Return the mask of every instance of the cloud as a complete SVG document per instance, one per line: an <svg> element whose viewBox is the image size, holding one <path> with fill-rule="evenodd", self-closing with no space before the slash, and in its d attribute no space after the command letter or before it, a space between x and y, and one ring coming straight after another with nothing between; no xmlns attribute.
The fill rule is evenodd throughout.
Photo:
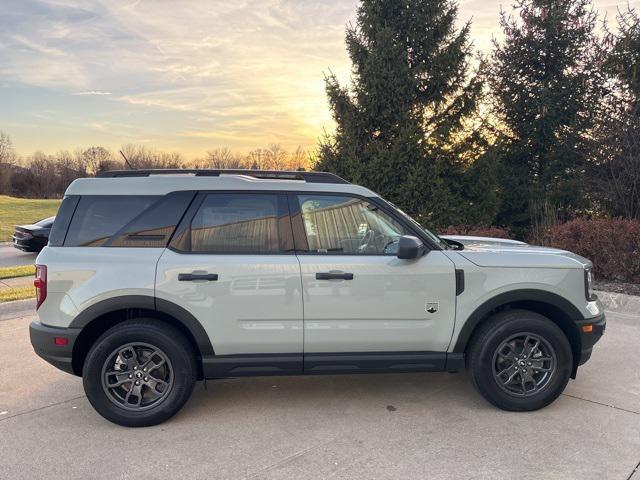
<svg viewBox="0 0 640 480"><path fill-rule="evenodd" d="M90 96L99 96L112 95L112 92L101 90L87 90L89 91L84 91L76 92L72 93L72 95L77 96L89 95Z"/></svg>
<svg viewBox="0 0 640 480"><path fill-rule="evenodd" d="M324 125L330 125L322 73L330 68L347 76L349 71L344 45L344 25L355 13L356 0L333 0L322 2L311 0L240 0L232 2L204 2L193 0L177 4L173 1L161 0L154 3L68 0L41 0L36 2L8 0L9 6L0 22L0 76L13 84L41 87L77 96L109 96L109 100L122 103L122 112L156 111L175 112L172 136L189 139L178 132L196 132L200 139L233 139L234 144L267 140L287 142L292 149L298 144L313 146Z"/></svg>
<svg viewBox="0 0 640 480"><path fill-rule="evenodd" d="M101 131L98 125L125 119L132 127L119 130L119 137L108 137L114 129L105 129L100 141L119 142L119 138L155 140L159 148L169 146L202 151L219 145L249 149L271 141L281 142L285 148L313 147L324 128L331 130L333 126L324 91L323 73L330 68L345 83L350 77L350 66L344 43L345 24L355 17L358 0L244 0L204 2L200 0L157 0L151 3L127 0L3 0L0 22L0 79L10 87L31 87L59 93L58 108L77 123L77 133ZM461 23L473 17L472 35L478 48L489 48L491 35L496 32L500 0L462 0L459 17ZM95 105L87 111L85 95L94 97ZM614 0L596 0L604 5ZM115 112L107 118L105 110Z"/></svg>

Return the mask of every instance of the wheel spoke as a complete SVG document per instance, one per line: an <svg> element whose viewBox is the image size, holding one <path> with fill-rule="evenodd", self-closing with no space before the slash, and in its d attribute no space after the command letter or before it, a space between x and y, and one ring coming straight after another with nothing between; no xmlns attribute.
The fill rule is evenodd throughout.
<svg viewBox="0 0 640 480"><path fill-rule="evenodd" d="M131 406L140 407L142 400L142 385L135 385L132 381L132 387L126 395L124 400L126 405ZM135 399L135 402L130 401Z"/></svg>
<svg viewBox="0 0 640 480"><path fill-rule="evenodd" d="M146 383L156 394L161 394L165 392L168 386L168 382L154 377L150 376Z"/></svg>
<svg viewBox="0 0 640 480"><path fill-rule="evenodd" d="M135 350L132 346L127 346L118 351L118 355L122 362L124 362L128 370L132 369L134 365L137 365L137 354Z"/></svg>
<svg viewBox="0 0 640 480"><path fill-rule="evenodd" d="M502 382L505 386L511 384L511 383L514 379L518 373L518 372L517 368L507 379L508 380Z"/></svg>
<svg viewBox="0 0 640 480"><path fill-rule="evenodd" d="M143 364L142 369L148 373L159 368L165 364L166 360L159 355L155 350L149 357L147 361Z"/></svg>
<svg viewBox="0 0 640 480"><path fill-rule="evenodd" d="M115 388L120 386L128 382L134 382L129 376L129 372L114 371L106 373L106 383L108 388ZM115 376L116 378L116 382L111 382L109 379Z"/></svg>
<svg viewBox="0 0 640 480"><path fill-rule="evenodd" d="M552 357L532 357L531 360L537 362L543 362L552 361Z"/></svg>
<svg viewBox="0 0 640 480"><path fill-rule="evenodd" d="M540 344L540 340L538 339L532 339L535 343L531 346L529 346L529 342L531 338L529 335L525 340L524 347L524 355L528 358L536 352L537 352L538 348Z"/></svg>
<svg viewBox="0 0 640 480"><path fill-rule="evenodd" d="M551 372L553 369L550 367L545 367L533 365L532 364L531 368L536 371L539 372Z"/></svg>

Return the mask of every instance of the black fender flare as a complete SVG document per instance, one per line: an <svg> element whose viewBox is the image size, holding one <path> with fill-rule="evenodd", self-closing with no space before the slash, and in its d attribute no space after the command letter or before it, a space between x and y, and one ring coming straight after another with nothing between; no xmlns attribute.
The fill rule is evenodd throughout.
<svg viewBox="0 0 640 480"><path fill-rule="evenodd" d="M467 318L459 334L452 353L464 353L472 334L476 327L489 313L498 308L505 305L517 302L535 302L541 304L547 304L563 312L565 316L573 321L577 321L584 320L584 317L575 305L561 296L557 294L542 290L532 289L520 289L499 294L486 301L474 310L472 314Z"/></svg>
<svg viewBox="0 0 640 480"><path fill-rule="evenodd" d="M180 323L190 332L196 343L203 358L214 355L214 350L210 340L202 325L192 314L182 307L170 301L145 295L125 295L102 300L90 306L78 314L70 324L68 328L82 329L96 319L106 314L127 309L139 309L152 310L170 316Z"/></svg>

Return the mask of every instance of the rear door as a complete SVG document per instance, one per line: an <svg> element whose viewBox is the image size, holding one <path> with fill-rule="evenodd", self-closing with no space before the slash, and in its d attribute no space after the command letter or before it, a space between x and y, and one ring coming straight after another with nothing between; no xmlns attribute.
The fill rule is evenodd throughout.
<svg viewBox="0 0 640 480"><path fill-rule="evenodd" d="M186 309L202 324L210 339L215 352L215 358L205 361L206 376L253 375L264 373L302 373L303 333L302 299L299 263L294 253L291 227L286 195L266 192L211 192L198 195L177 230L169 248L164 252L158 263L156 281L156 297L176 303Z"/></svg>
<svg viewBox="0 0 640 480"><path fill-rule="evenodd" d="M304 338L305 372L336 370L342 371L377 370L438 370L444 367L445 352L450 341L454 325L455 311L455 275L453 263L439 250L432 250L420 259L402 260L397 258L398 239L403 235L416 235L410 227L368 199L344 195L314 194L291 195L291 200L297 251L301 266L304 303L305 334Z"/></svg>

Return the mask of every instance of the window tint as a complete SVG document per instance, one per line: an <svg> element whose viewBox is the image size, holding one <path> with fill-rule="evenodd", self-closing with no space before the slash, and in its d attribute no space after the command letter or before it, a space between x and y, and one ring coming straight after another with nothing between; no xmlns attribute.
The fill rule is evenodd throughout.
<svg viewBox="0 0 640 480"><path fill-rule="evenodd" d="M204 198L203 202L191 222L191 251L211 253L277 253L287 250L285 238L281 238L281 232L288 227L288 209L285 196L269 194L209 194Z"/></svg>
<svg viewBox="0 0 640 480"><path fill-rule="evenodd" d="M309 252L331 254L346 254L350 255L359 254L379 255L386 254L393 255L397 254L399 238L404 235L412 234L400 224L372 203L357 198L341 196L326 196L300 195L299 199L305 232L308 240Z"/></svg>
<svg viewBox="0 0 640 480"><path fill-rule="evenodd" d="M142 247L146 248L157 247L165 247L169 239L196 193L189 191L179 191L168 194L144 211L114 235L104 246L113 247Z"/></svg>
<svg viewBox="0 0 640 480"><path fill-rule="evenodd" d="M79 196L66 196L63 200L61 205L58 210L49 237L48 246L62 246L64 242L66 234L79 200Z"/></svg>
<svg viewBox="0 0 640 480"><path fill-rule="evenodd" d="M90 195L81 197L70 225L64 245L69 246L89 246L93 247L102 246L108 239L160 198L156 196L140 196L98 195L94 196Z"/></svg>

